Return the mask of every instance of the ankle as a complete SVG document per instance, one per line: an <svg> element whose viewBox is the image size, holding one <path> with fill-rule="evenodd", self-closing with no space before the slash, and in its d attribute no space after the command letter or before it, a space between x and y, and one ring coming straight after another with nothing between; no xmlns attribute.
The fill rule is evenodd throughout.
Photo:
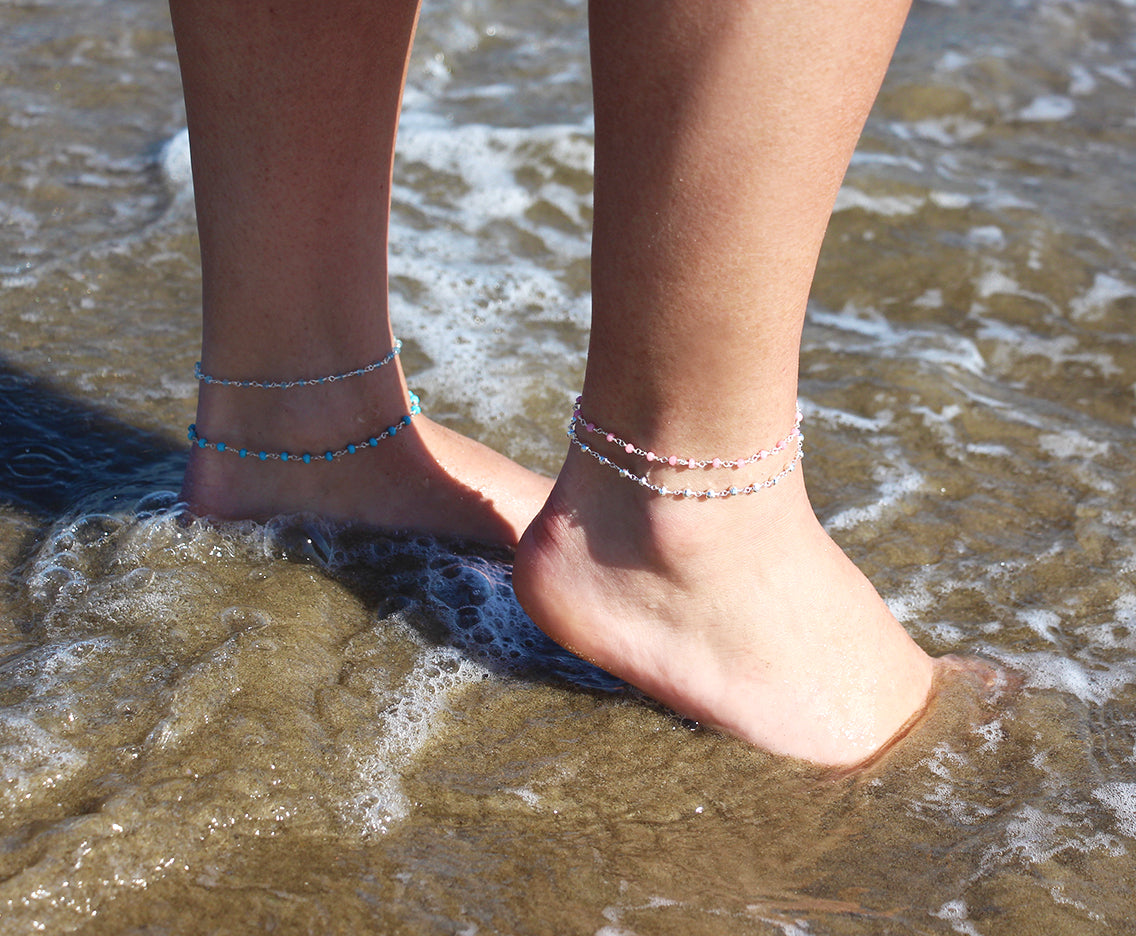
<svg viewBox="0 0 1136 936"><path fill-rule="evenodd" d="M319 460L331 451L338 457L355 449L375 445L409 426L410 420L419 411L416 397L405 389L399 374L362 376L356 380L294 389L233 387L214 384L203 384L198 400L197 417L189 434L196 447L234 456L243 450L253 457L263 454L276 461L284 452L296 457L308 454Z"/></svg>

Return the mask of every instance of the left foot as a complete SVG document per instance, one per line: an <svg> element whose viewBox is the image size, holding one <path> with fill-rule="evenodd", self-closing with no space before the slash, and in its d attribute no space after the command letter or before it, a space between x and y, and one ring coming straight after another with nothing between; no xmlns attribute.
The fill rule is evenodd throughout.
<svg viewBox="0 0 1136 936"><path fill-rule="evenodd" d="M550 492L553 483L492 450L419 415L393 437L329 463L315 457L310 465L239 457L230 450L236 445L258 450L322 453L365 438L396 422L407 411L404 392L395 404L380 402L395 395L355 397L368 378L358 378L354 384L286 391L247 390L212 386L202 387L197 426L202 437L227 443L228 452L192 447L181 495L195 513L222 519L265 519L284 513L312 512L330 519L359 522L380 527L471 539L512 548Z"/></svg>

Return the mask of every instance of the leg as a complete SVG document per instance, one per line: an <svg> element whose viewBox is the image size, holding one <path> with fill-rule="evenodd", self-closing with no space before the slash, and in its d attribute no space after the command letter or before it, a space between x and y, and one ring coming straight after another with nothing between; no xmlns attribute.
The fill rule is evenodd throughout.
<svg viewBox="0 0 1136 936"><path fill-rule="evenodd" d="M593 328L582 402L585 417L652 452L730 458L769 446L793 426L800 336L814 267L837 190L901 29L908 0L792 3L703 0L591 0L591 25L596 117L596 173L593 257ZM932 683L933 663L902 630L875 591L821 528L809 504L799 468L775 487L745 496L707 500L659 496L621 477L573 446L547 505L521 540L515 572L516 592L548 635L687 716L722 728L767 750L834 765L859 763L888 742L924 705ZM794 445L771 460L722 473L652 467L652 478L674 487L744 486L789 466Z"/></svg>
<svg viewBox="0 0 1136 936"><path fill-rule="evenodd" d="M263 381L347 372L381 358L393 346L387 299L387 244L393 150L408 54L418 14L418 0L337 0L321 4L297 0L172 0L171 7L181 63L192 149L202 258L204 311L202 363L205 373ZM418 416L407 430L371 449L327 463L300 465L242 459L207 448L193 448L182 495L197 512L225 518L264 518L280 512L311 511L338 518L513 544L547 493L549 483L477 444ZM397 360L377 371L322 387L268 390L202 385L196 423L202 436L253 450L323 452L373 435L408 412L406 385Z"/></svg>

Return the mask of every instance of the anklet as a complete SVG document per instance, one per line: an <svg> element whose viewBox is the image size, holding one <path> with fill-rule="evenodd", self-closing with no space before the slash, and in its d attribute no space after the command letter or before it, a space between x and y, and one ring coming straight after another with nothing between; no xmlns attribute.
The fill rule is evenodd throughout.
<svg viewBox="0 0 1136 936"><path fill-rule="evenodd" d="M665 457L637 447L583 419L579 408L579 397L567 434L571 443L606 467L610 468L623 477L662 496L673 496L691 499L713 499L752 494L775 486L794 471L803 457L803 435L800 430L802 415L798 409L792 431L770 449L759 451L750 456L729 461L718 458L705 459ZM657 462L662 466L713 469L735 468L761 461L786 449L795 438L797 444L794 456L778 473L761 481L742 486L733 485L719 490L712 489L670 488L663 484L654 484L647 474L639 475L615 462L580 439L576 431L579 424L588 432L603 436L606 441L623 449L625 453L639 456L650 462Z"/></svg>
<svg viewBox="0 0 1136 936"><path fill-rule="evenodd" d="M584 419L581 412L582 397L577 397L570 427L570 431L581 425L588 433L603 436L606 441L622 449L628 454L635 455L645 459L649 462L658 462L662 465L704 469L735 468L759 462L782 452L800 433L800 428L803 417L801 411L797 409L792 430L771 448L761 450L751 455L731 460L724 460L720 458L700 459L661 455L638 447Z"/></svg>
<svg viewBox="0 0 1136 936"><path fill-rule="evenodd" d="M235 447L227 443L211 441L199 435L195 423L188 427L188 441L200 448L207 448L223 453L231 453L240 458L252 457L261 461L271 460L285 462L309 464L315 461L331 462L345 455L354 454L366 448L375 447L381 442L396 435L400 431L411 424L413 417L421 412L419 397L410 390L409 395L410 408L408 414L401 417L399 421L372 437L355 443L348 443L344 447L317 455L309 453L297 454L284 451L278 452Z"/></svg>
<svg viewBox="0 0 1136 936"><path fill-rule="evenodd" d="M217 384L228 387L270 389L290 389L296 387L316 386L370 373L391 362L401 352L402 342L396 338L392 349L385 357L360 368L343 373L313 378L303 378L287 381L263 381L216 377L204 374L201 367L201 361L194 364L194 373L197 380L207 384Z"/></svg>

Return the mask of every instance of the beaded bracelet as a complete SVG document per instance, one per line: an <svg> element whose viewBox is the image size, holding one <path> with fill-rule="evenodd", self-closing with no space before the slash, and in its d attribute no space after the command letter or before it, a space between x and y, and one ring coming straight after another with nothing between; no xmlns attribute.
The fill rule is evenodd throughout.
<svg viewBox="0 0 1136 936"><path fill-rule="evenodd" d="M194 373L197 380L206 384L216 384L227 387L269 389L287 389L327 384L370 373L388 364L401 352L402 344L399 339L395 339L392 350L381 359L351 371L314 378L303 378L285 381L263 381L244 379L216 377L203 373L200 361L194 364Z"/></svg>
<svg viewBox="0 0 1136 936"><path fill-rule="evenodd" d="M272 460L284 462L310 464L313 460L331 462L345 455L354 454L367 448L375 447L381 442L396 435L399 431L410 425L413 417L421 412L419 397L411 390L409 396L410 408L408 414L401 417L399 421L377 434L359 442L348 443L341 448L327 451L321 455L314 455L310 453L298 454L281 451L252 450L246 447L238 448L227 443L211 441L198 434L196 424L190 425L188 429L188 439L193 446L211 449L221 453L230 453L240 458L252 457L262 461Z"/></svg>
<svg viewBox="0 0 1136 936"><path fill-rule="evenodd" d="M803 458L803 435L800 429L802 415L798 409L793 429L771 448L760 450L752 455L731 460L724 460L718 457L707 459L660 456L651 451L642 449L585 420L580 411L581 398L577 398L577 405L567 432L570 442L602 465L616 471L620 476L662 496L673 496L691 499L717 499L750 494L773 487L793 472ZM719 490L712 489L670 488L663 484L654 484L646 474L640 475L620 465L579 438L576 426L582 426L587 432L602 436L605 441L622 449L626 454L639 456L650 463L656 462L661 466L719 470L736 468L766 459L785 450L795 438L797 444L794 456L778 473L761 481L742 486L733 485Z"/></svg>

